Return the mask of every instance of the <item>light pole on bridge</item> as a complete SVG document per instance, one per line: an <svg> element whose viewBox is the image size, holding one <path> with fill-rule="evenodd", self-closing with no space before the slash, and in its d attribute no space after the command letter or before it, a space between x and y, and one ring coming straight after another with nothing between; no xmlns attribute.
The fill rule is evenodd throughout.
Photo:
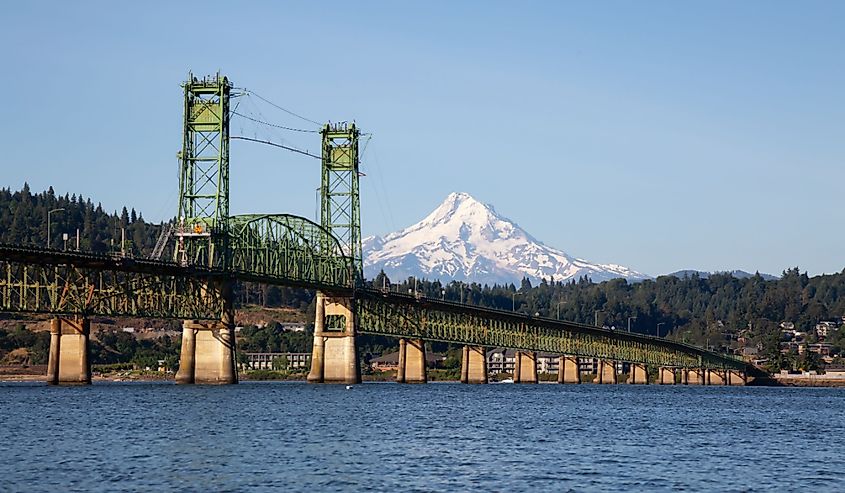
<svg viewBox="0 0 845 493"><path fill-rule="evenodd" d="M322 187L317 187L315 190L315 223L321 224L320 203L320 192Z"/></svg>
<svg viewBox="0 0 845 493"><path fill-rule="evenodd" d="M636 320L637 317L635 316L633 317L628 317L628 331L630 334L631 330L631 322L632 320Z"/></svg>
<svg viewBox="0 0 845 493"><path fill-rule="evenodd" d="M47 242L46 247L50 249L51 231L51 214L55 212L65 211L65 208L54 208L56 209L49 210L47 214Z"/></svg>
<svg viewBox="0 0 845 493"><path fill-rule="evenodd" d="M656 336L659 337L660 337L660 327L661 325L665 325L667 323L662 322L660 323L658 323L656 329Z"/></svg>

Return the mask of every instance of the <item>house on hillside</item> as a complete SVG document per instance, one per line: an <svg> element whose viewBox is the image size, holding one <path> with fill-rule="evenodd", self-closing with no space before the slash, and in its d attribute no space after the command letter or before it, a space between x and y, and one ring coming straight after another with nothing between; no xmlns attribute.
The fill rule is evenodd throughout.
<svg viewBox="0 0 845 493"><path fill-rule="evenodd" d="M836 321L823 321L816 324L815 329L816 336L820 338L825 338L831 335L835 332L839 330L840 324Z"/></svg>

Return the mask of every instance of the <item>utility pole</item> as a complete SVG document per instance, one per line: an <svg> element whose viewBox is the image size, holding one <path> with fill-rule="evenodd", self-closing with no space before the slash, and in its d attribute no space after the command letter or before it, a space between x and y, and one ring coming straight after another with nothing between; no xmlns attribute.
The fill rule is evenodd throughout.
<svg viewBox="0 0 845 493"><path fill-rule="evenodd" d="M628 317L628 331L630 334L631 330L631 319L636 320L637 317L635 316L633 317Z"/></svg>

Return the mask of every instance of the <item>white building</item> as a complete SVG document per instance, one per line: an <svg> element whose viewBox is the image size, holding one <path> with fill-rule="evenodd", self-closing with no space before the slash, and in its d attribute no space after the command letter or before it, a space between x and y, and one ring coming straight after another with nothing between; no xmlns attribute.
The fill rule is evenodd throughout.
<svg viewBox="0 0 845 493"><path fill-rule="evenodd" d="M815 330L817 337L827 337L834 332L839 330L839 326L838 322L832 321L822 321L815 325Z"/></svg>

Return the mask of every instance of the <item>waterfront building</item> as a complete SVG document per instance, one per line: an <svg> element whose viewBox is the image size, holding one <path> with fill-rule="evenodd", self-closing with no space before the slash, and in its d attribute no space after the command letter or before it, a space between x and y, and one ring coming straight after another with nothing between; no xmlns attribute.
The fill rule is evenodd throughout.
<svg viewBox="0 0 845 493"><path fill-rule="evenodd" d="M248 370L308 370L310 366L311 353L302 353L280 352L276 353L268 352L259 352L255 353L242 353L246 358L246 362L241 365L241 369Z"/></svg>

